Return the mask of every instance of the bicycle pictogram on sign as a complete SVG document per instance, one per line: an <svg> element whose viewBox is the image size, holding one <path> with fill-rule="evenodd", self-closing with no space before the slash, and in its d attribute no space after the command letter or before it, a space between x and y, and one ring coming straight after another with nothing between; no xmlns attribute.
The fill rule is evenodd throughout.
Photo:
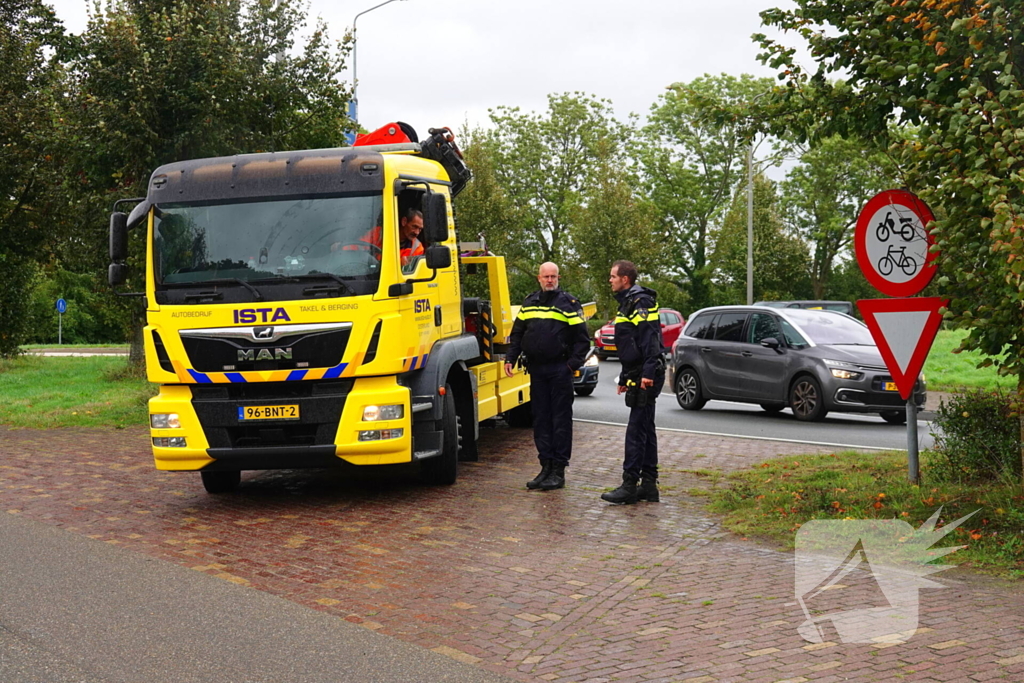
<svg viewBox="0 0 1024 683"><path fill-rule="evenodd" d="M870 283L884 294L900 297L914 295L921 291L934 274L934 255L929 250L933 242L926 225L934 219L927 206L913 194L903 190L888 190L877 195L869 201L860 214L855 234L855 248L859 265Z"/></svg>

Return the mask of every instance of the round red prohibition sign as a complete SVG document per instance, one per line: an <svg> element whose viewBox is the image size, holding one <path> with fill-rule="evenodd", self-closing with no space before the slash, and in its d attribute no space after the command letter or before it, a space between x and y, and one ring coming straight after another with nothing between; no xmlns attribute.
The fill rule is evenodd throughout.
<svg viewBox="0 0 1024 683"><path fill-rule="evenodd" d="M886 190L873 197L864 207L858 217L854 238L857 261L868 282L882 293L894 297L908 297L919 293L933 278L936 268L934 261L938 254L929 252L934 240L925 227L935 218L926 204L915 195L905 190Z"/></svg>

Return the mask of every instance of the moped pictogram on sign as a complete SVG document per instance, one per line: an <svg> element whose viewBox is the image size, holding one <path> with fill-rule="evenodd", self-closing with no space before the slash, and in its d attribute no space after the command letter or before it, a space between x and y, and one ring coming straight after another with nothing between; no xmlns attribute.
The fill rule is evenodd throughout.
<svg viewBox="0 0 1024 683"><path fill-rule="evenodd" d="M935 254L929 252L933 239L927 230L928 223L933 220L933 215L925 203L913 194L904 190L887 190L873 197L860 213L854 237L857 259L863 273L870 283L882 293L895 297L911 296L920 292L932 278L935 268L934 262Z"/></svg>

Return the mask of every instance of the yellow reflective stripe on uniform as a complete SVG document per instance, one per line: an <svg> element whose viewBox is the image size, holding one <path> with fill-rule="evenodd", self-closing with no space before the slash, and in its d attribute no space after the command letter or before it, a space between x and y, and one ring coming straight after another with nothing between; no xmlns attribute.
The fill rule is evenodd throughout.
<svg viewBox="0 0 1024 683"><path fill-rule="evenodd" d="M538 319L551 319L566 323L570 325L581 324L585 322L579 312L567 312L557 308L535 306L527 307L523 306L516 317L521 320Z"/></svg>
<svg viewBox="0 0 1024 683"><path fill-rule="evenodd" d="M615 319L615 323L629 323L635 325L645 321L652 322L658 322L660 317L659 314L659 310L656 306L654 309L648 309L645 317L638 311L629 317L618 314Z"/></svg>

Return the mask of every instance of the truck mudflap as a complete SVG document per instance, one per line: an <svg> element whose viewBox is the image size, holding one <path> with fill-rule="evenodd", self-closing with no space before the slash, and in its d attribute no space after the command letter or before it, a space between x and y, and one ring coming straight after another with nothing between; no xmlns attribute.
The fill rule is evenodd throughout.
<svg viewBox="0 0 1024 683"><path fill-rule="evenodd" d="M463 439L463 459L475 459L475 446L479 433L476 377L468 370L466 362L479 357L479 343L474 335L465 334L458 337L443 340L433 345L424 368L403 376L403 383L410 387L413 418L413 460L421 460L440 455L443 448L443 405L440 390L446 387L454 393L457 413L461 421L463 433L467 438Z"/></svg>

